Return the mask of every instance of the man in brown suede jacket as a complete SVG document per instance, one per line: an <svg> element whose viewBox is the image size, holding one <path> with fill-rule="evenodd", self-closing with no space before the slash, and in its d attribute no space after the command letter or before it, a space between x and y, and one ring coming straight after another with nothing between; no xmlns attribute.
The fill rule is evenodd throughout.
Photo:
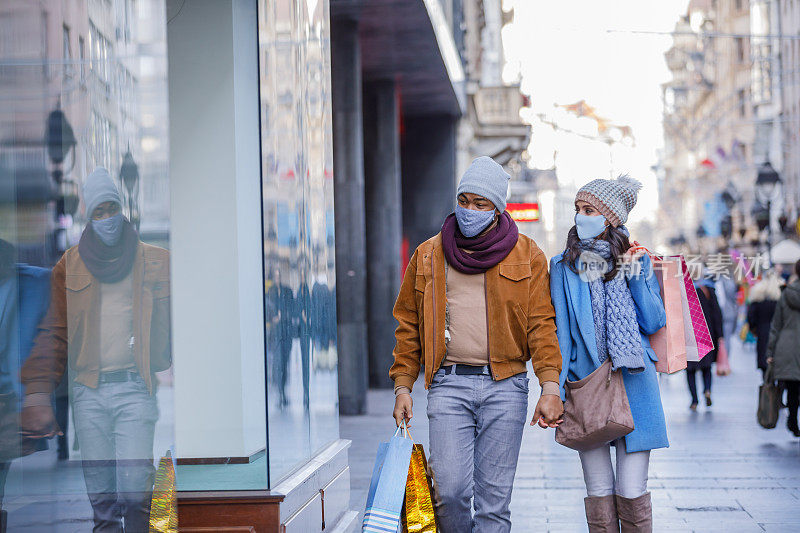
<svg viewBox="0 0 800 533"><path fill-rule="evenodd" d="M511 528L509 506L528 403L527 360L531 361L542 390L531 424L554 428L563 413L558 384L561 366L545 255L530 238L519 234L516 225L505 210L509 176L494 160L483 156L475 160L459 182L456 212L447 217L440 233L417 248L407 268L393 314L397 320L396 345L390 375L395 382L396 401L393 415L398 425L412 418L411 390L424 364L430 429L430 465L435 479L437 521L442 532L508 532ZM474 500L474 517L469 502Z"/></svg>

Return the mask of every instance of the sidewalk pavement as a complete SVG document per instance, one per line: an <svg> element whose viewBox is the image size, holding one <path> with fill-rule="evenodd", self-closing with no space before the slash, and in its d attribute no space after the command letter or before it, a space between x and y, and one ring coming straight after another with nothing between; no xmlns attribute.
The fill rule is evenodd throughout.
<svg viewBox="0 0 800 533"><path fill-rule="evenodd" d="M753 347L744 348L737 343L731 351L732 375L722 378L715 376L712 391L714 405L707 409L702 402L697 412L691 412L685 372L662 377L661 392L667 419L671 448L653 451L651 458L649 487L652 493L654 512L654 531L738 532L800 532L800 442L785 429L786 411L782 411L778 427L765 431L756 422L757 389L762 377L755 367ZM526 427L524 435L511 506L513 530L522 532L539 531L565 532L586 531L583 503L585 488L577 453L554 443L552 430ZM390 438L395 429L391 414L394 398L391 390L371 390L368 397L368 414L355 417L340 417L341 437L354 441L350 450L351 482L351 508L363 511L378 442ZM426 394L422 383L418 381L414 391L414 416L411 429L412 436L428 450L428 431L426 413ZM533 412L539 391L531 379L529 418Z"/></svg>

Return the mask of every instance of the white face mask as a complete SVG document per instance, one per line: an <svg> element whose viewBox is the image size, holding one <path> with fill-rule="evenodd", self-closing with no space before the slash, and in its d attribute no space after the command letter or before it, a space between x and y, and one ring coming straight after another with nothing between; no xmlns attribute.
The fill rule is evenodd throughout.
<svg viewBox="0 0 800 533"><path fill-rule="evenodd" d="M576 213L575 218L575 223L579 239L583 240L597 237L606 229L606 220L602 215L590 216Z"/></svg>

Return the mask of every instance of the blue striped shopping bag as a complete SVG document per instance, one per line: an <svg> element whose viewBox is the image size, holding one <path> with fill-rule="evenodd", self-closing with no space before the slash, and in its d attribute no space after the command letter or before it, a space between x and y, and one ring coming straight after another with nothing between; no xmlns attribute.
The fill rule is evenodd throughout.
<svg viewBox="0 0 800 533"><path fill-rule="evenodd" d="M413 442L409 437L404 424L399 427L390 441L379 445L369 490L363 524L362 532L377 533L395 533L398 529L406 488L406 484L411 459Z"/></svg>

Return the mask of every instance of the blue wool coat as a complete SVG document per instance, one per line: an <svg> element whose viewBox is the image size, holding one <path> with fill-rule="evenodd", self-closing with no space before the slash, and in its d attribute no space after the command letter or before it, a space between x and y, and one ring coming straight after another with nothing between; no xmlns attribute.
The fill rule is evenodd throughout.
<svg viewBox="0 0 800 533"><path fill-rule="evenodd" d="M666 322L666 316L658 284L652 270L650 259L645 255L641 260L642 264L641 275L632 277L628 282L635 306L641 341L645 352L645 371L633 375L623 368L623 379L636 428L625 437L627 452L633 452L668 447L666 425L654 363L657 358L650 345L648 336L663 327ZM564 384L567 379L571 381L583 379L600 366L595 339L595 331L588 283L561 261L563 253L550 260L551 297L556 316L557 335L562 355L563 364L560 379L561 394L564 399Z"/></svg>

